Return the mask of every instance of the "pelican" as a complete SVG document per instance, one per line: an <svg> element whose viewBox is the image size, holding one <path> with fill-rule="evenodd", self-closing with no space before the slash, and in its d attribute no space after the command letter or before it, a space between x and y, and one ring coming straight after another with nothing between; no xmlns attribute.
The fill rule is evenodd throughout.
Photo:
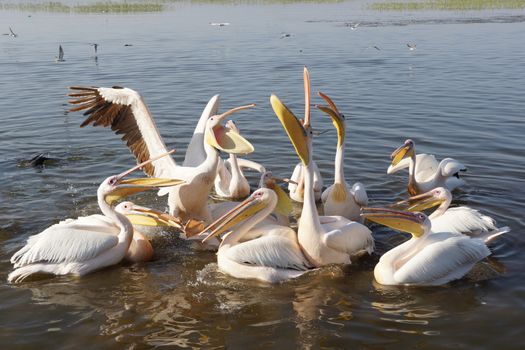
<svg viewBox="0 0 525 350"><path fill-rule="evenodd" d="M488 216L482 214L477 210L464 206L449 208L452 201L452 194L447 188L439 187L423 194L411 197L406 200L398 202L393 207L411 211L420 211L437 206L439 207L431 214L428 217L431 222L431 227L433 232L448 232L465 234L469 236L482 239L486 242L497 236L510 231L510 227L504 227L498 228L494 219Z"/></svg>
<svg viewBox="0 0 525 350"><path fill-rule="evenodd" d="M65 61L64 56L64 51L61 45L59 45L59 55L55 57L55 62L63 62Z"/></svg>
<svg viewBox="0 0 525 350"><path fill-rule="evenodd" d="M140 206L129 201L119 203L115 208L115 211L126 216L134 226L133 235L130 245L124 259L131 262L145 262L151 260L153 256L153 248L147 237L137 230L135 225L146 226L152 226L175 227L183 231L184 227L180 223L178 219L156 210ZM110 234L111 235L118 236L120 229L118 225L110 218L104 215L96 214L84 217L80 217L76 219L67 219L58 223L60 229L69 231L72 234L82 234L85 230Z"/></svg>
<svg viewBox="0 0 525 350"><path fill-rule="evenodd" d="M278 198L274 191L266 188L262 188L255 191L251 196L206 228L204 232L209 231L204 241L215 237L234 227L234 229L224 235L222 242L218 250L217 257L218 266L221 271L236 278L251 279L256 279L264 282L275 283L298 277L306 272L311 266L304 256L298 243L295 232L289 227L277 225L265 225L265 234L257 238L246 241L243 241L245 235L258 223L270 214L277 204Z"/></svg>
<svg viewBox="0 0 525 350"><path fill-rule="evenodd" d="M439 163L433 155L423 154L416 155L415 150L415 143L411 139L407 139L402 146L398 147L391 155L392 162L387 171L387 174L391 174L405 168L409 167L409 176L408 191L410 195L420 194L431 190L437 187L444 187L451 191L465 184L464 180L460 178L460 172L466 171L466 167L462 164L454 159L450 158L445 158Z"/></svg>
<svg viewBox="0 0 525 350"><path fill-rule="evenodd" d="M253 105L238 107L219 115L201 117L189 146L186 159L189 164L188 152L197 157L202 157L198 143L202 140L205 158L197 161L198 165L184 166L177 166L173 158L169 157L155 161L144 168L145 173L150 176L183 179L186 183L180 186L159 191L159 196L169 193L168 202L170 214L183 220L196 219L208 223L213 220L207 204L208 197L215 179L219 162L218 149L228 153L247 154L253 152L254 148L248 141L238 134L220 124L225 117L241 110L255 106ZM80 105L71 109L71 111L88 110L83 114L89 116L81 125L81 127L91 124L110 127L118 134L123 134L122 138L135 156L139 162L151 156L164 152L166 148L148 108L140 95L134 90L119 87L109 88L70 87L74 92L68 95L74 98L70 103ZM218 96L214 96L205 109L205 113L212 113L216 108ZM204 131L200 133L201 129L204 124Z"/></svg>
<svg viewBox="0 0 525 350"><path fill-rule="evenodd" d="M338 134L338 140L335 158L334 183L323 192L321 197L325 215L337 215L342 216L353 221L360 221L361 207L368 206L368 197L363 184L357 182L351 188L345 179L344 173L345 125L345 118L343 114L339 112L336 106L328 96L320 92L318 94L328 103L329 107L320 105L315 106L319 109L329 115Z"/></svg>
<svg viewBox="0 0 525 350"><path fill-rule="evenodd" d="M8 282L19 282L31 275L37 273L45 273L58 275L73 274L81 276L96 270L119 263L126 256L133 238L133 225L125 215L119 213L109 204L115 196L120 197L141 191L166 186L174 186L180 184L181 180L147 179L136 179L124 180L124 177L157 159L153 158L134 167L118 175L110 176L102 182L97 191L98 204L103 214L120 228L118 235L108 234L104 231L94 230L88 225L82 225L82 221L71 230L72 224L67 222L53 225L37 235L32 236L27 240L26 245L14 254L10 260L16 269L8 275ZM133 185L138 187L121 187L121 185Z"/></svg>
<svg viewBox="0 0 525 350"><path fill-rule="evenodd" d="M218 174L215 179L215 192L219 197L234 200L238 200L246 198L250 193L250 185L243 172L241 167L251 168L260 172L264 172L265 168L261 165L255 162L238 158L236 154L231 153L228 160L224 161L220 158L218 169ZM225 124L234 132L240 134L238 127L230 120Z"/></svg>
<svg viewBox="0 0 525 350"><path fill-rule="evenodd" d="M273 94L270 99L273 110L283 125L305 169L304 182L304 200L302 212L298 225L298 240L307 258L313 266L318 267L329 264L350 264L353 256L360 255L364 252L372 253L374 247L374 242L369 229L363 225L340 216L328 216L320 217L317 211L313 186L314 180L314 175L312 159L312 133L309 114L302 124L293 113ZM308 69L304 68L305 85L309 85Z"/></svg>
<svg viewBox="0 0 525 350"><path fill-rule="evenodd" d="M306 170L304 165L300 162L296 166L290 178L293 181L288 184L288 189L290 194L290 198L297 202L302 203L304 199L305 185L305 176ZM314 180L313 184L314 188L315 201L321 200L323 185L323 180L317 165L312 159L312 164L314 175ZM305 116L304 120L310 119L310 82L306 80L306 74L304 78L305 108Z"/></svg>
<svg viewBox="0 0 525 350"><path fill-rule="evenodd" d="M409 212L380 208L364 208L363 217L374 222L405 232L412 234L412 238L387 252L380 259L374 270L374 275L377 282L384 285L412 285L427 286L442 285L454 280L462 278L479 261L490 255L490 251L482 240L451 232L438 232L431 230L432 223L425 214L418 212Z"/></svg>

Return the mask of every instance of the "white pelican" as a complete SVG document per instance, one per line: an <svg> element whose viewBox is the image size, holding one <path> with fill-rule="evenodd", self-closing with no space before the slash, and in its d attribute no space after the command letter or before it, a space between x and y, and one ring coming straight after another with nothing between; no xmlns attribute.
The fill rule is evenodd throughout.
<svg viewBox="0 0 525 350"><path fill-rule="evenodd" d="M34 273L45 273L58 275L73 274L81 276L98 269L119 263L126 256L133 237L133 225L126 216L115 211L107 201L110 196L119 197L149 189L153 189L164 186L173 186L181 183L181 180L145 179L137 179L123 180L125 176L154 160L150 160L134 167L118 175L111 176L102 182L97 191L98 204L103 214L119 227L120 231L117 236L95 229L91 226L82 224L82 219L79 225L73 225L69 222L53 225L37 235L32 236L27 240L26 245L14 254L10 260L16 269L8 275L8 282L19 282ZM138 187L120 187L120 185L135 185ZM70 230L72 225L75 230Z"/></svg>
<svg viewBox="0 0 525 350"><path fill-rule="evenodd" d="M293 181L288 184L288 189L290 194L290 198L297 202L302 203L304 199L305 185L305 176L306 170L303 163L299 162L296 166L290 178ZM312 159L312 164L314 175L314 180L313 184L315 201L321 200L323 185L323 180L317 164ZM305 121L310 119L310 83L308 75L306 73L304 76L305 110L304 122Z"/></svg>
<svg viewBox="0 0 525 350"><path fill-rule="evenodd" d="M297 240L296 233L289 227L277 225L265 225L265 234L251 240L243 241L244 237L252 227L268 216L274 209L278 201L277 196L271 189L262 188L257 190L248 198L209 226L204 231L211 231L204 240L208 240L234 227L231 231L225 234L217 254L218 267L222 271L236 278L255 279L271 283L276 283L300 276L308 270L311 266L303 254Z"/></svg>
<svg viewBox="0 0 525 350"><path fill-rule="evenodd" d="M242 170L243 167L247 168L251 168L260 172L264 172L265 168L261 165L255 162L238 158L236 154L231 153L228 160L224 161L220 158L218 169L218 174L215 179L215 192L220 197L232 200L238 200L246 198L250 193L250 185ZM227 122L227 126L234 132L239 133L238 127L231 120Z"/></svg>
<svg viewBox="0 0 525 350"><path fill-rule="evenodd" d="M322 200L325 215L337 215L342 216L353 221L360 221L361 207L368 206L368 197L364 185L358 182L351 187L345 180L344 169L345 129L345 118L343 114L339 112L336 106L330 98L321 92L317 93L328 103L329 107L317 105L317 108L329 115L337 131L338 139L334 165L335 165L334 176L334 184L327 188L322 194Z"/></svg>
<svg viewBox="0 0 525 350"><path fill-rule="evenodd" d="M145 207L139 206L129 201L119 203L115 208L115 211L126 216L134 226L132 241L124 258L128 261L133 262L145 262L151 260L153 256L153 248L148 238L137 229L134 225L147 226L154 226L175 227L183 231L184 227L178 219L170 216L169 214ZM105 233L118 236L120 228L112 219L104 215L96 214L74 219L67 219L58 223L61 230L66 230L73 234L83 234L86 230L91 231Z"/></svg>
<svg viewBox="0 0 525 350"><path fill-rule="evenodd" d="M298 240L306 256L312 265L317 267L329 264L350 264L352 256L359 255L364 252L372 253L374 246L374 242L370 231L366 226L339 216L329 216L319 217L316 206L313 187L312 142L312 133L309 114L302 124L293 114L276 96L272 94L270 101L273 109L281 122L306 170L304 177L304 200L302 212L298 225ZM309 81L306 66L304 70L305 81Z"/></svg>
<svg viewBox="0 0 525 350"><path fill-rule="evenodd" d="M211 214L207 204L208 197L217 173L217 167L219 162L218 149L230 153L245 154L253 152L253 146L241 136L220 124L225 117L235 112L254 106L254 104L236 108L217 116L207 117L201 117L199 124L204 124L204 131L202 137L206 158L195 166L177 166L173 158L169 157L155 161L144 168L145 173L150 176L181 179L185 181L183 185L159 191L160 196L169 193L168 202L170 214L184 220L193 219L201 220L208 223L212 221ZM110 126L118 134L123 134L122 138L140 163L151 156L164 152L166 147L151 115L141 96L134 90L119 87L107 88L71 87L75 92L68 95L74 98L70 103L81 104L70 111L88 110L83 114L89 116L80 127L93 123L94 126L101 125L106 127ZM212 99L204 111L210 113L214 111L218 97ZM194 134L195 142L190 143L190 149L192 143L198 144L201 134ZM198 148L195 153L199 153Z"/></svg>
<svg viewBox="0 0 525 350"><path fill-rule="evenodd" d="M428 217L431 222L431 227L433 232L444 232L461 233L473 237L482 239L486 242L497 236L510 231L510 227L504 227L498 228L494 219L488 216L482 214L477 210L464 206L449 208L452 201L452 194L447 188L439 187L423 194L415 196L403 201L398 202L393 206L398 209L413 211L420 211L437 206L439 207L431 214Z"/></svg>
<svg viewBox="0 0 525 350"><path fill-rule="evenodd" d="M412 238L387 252L380 259L374 270L374 275L377 282L384 285L441 285L460 278L470 271L475 264L491 254L482 239L473 238L460 234L448 232L437 232L431 231L431 223L427 216L419 212L407 212L381 208L365 208L362 215L367 219L392 228L398 230L412 234Z"/></svg>
<svg viewBox="0 0 525 350"><path fill-rule="evenodd" d="M437 187L445 187L451 191L460 186L465 184L464 180L460 178L460 171L467 171L464 165L452 158L445 158L439 163L433 155L423 154L416 155L414 141L407 139L404 144L395 150L391 156L392 161L386 173L391 174L405 168L409 167L409 176L408 191L410 195L414 195L429 191Z"/></svg>

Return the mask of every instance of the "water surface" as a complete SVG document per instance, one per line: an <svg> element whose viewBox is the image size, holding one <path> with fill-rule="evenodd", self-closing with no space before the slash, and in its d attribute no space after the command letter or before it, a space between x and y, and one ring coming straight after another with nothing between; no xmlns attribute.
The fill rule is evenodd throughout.
<svg viewBox="0 0 525 350"><path fill-rule="evenodd" d="M121 15L5 11L0 13L4 33L10 24L19 37L0 36L1 95L0 160L0 340L14 349L64 349L81 347L86 349L167 347L294 348L447 348L462 349L523 348L525 292L523 220L523 183L525 46L520 45L525 28L520 11L389 13L371 11L360 1L330 4L248 5L230 6L186 3L164 12ZM134 164L133 158L118 137L101 128L78 128L83 119L79 113L66 114L68 85L127 86L142 92L169 147L179 149L176 159L180 162L196 121L209 97L220 92L223 109L252 102L258 107L235 118L239 127L257 150L249 158L263 163L279 175L287 177L298 160L268 102L270 93L277 93L298 115L302 114L302 65L310 68L313 91L320 90L330 95L347 118L346 177L366 184L373 205L382 205L405 197L406 175L386 176L390 153L408 137L415 139L418 151L458 159L468 166L467 187L455 193L456 202L482 210L513 230L492 245L493 255L465 278L441 288L382 287L373 281L373 267L382 253L408 238L404 235L375 226L376 254L352 266L323 268L292 282L274 286L231 278L217 272L214 253L196 253L172 231L155 237L156 259L149 264L123 264L78 279L74 277L39 278L14 286L4 282L11 268L9 257L32 235L61 219L97 213L96 188L103 179ZM315 139L315 157L328 184L332 180L336 133L331 131ZM42 169L29 167L23 162L41 151L59 161ZM143 204L165 209L165 199L146 193L134 199ZM312 124L321 131L332 127L327 116L315 112ZM55 63L59 43L64 47L66 62ZM230 22L226 27L210 26L208 22ZM90 43L99 43L97 61ZM353 31L345 23L364 22ZM408 51L406 43L417 43L417 51Z"/></svg>

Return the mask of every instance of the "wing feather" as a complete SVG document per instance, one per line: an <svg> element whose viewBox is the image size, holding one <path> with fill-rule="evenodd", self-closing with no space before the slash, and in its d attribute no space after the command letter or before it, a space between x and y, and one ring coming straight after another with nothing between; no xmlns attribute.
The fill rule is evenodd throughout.
<svg viewBox="0 0 525 350"><path fill-rule="evenodd" d="M226 257L241 264L261 266L304 271L311 267L299 248L298 244L283 236L262 236L262 237L238 244L227 250Z"/></svg>
<svg viewBox="0 0 525 350"><path fill-rule="evenodd" d="M365 251L371 254L374 250L374 241L370 230L365 226L356 222L349 222L348 224L340 228L330 231L323 235L323 242L329 247L344 254L353 255Z"/></svg>
<svg viewBox="0 0 525 350"><path fill-rule="evenodd" d="M147 106L139 93L131 89L118 87L111 88L97 87L81 87L73 86L69 95L72 99L68 102L76 106L70 109L70 112L83 111L87 117L81 125L83 127L91 124L95 126L110 127L118 135L122 135L122 139L135 157L138 163L145 161L159 154L167 152L167 148L163 141L158 129ZM172 157L164 157L142 168L147 175L158 177L174 177L176 165Z"/></svg>
<svg viewBox="0 0 525 350"><path fill-rule="evenodd" d="M60 224L57 224L50 227L41 233L30 237L27 241L25 246L18 251L12 256L11 260L15 268L39 262L57 263L68 262L81 262L91 259L112 248L118 243L118 236L103 232L91 231L89 226Z"/></svg>
<svg viewBox="0 0 525 350"><path fill-rule="evenodd" d="M428 236L429 241L427 245L412 258L396 271L394 277L397 282L405 284L436 285L444 284L455 279L459 279L465 275L475 263L490 255L490 251L481 239L472 239L466 236L449 233L433 233Z"/></svg>
<svg viewBox="0 0 525 350"><path fill-rule="evenodd" d="M363 184L358 182L356 182L352 187L351 193L353 194L355 202L361 207L365 207L368 206L368 198L366 190Z"/></svg>
<svg viewBox="0 0 525 350"><path fill-rule="evenodd" d="M459 207L449 208L445 213L438 217L431 219L432 227L432 232L449 232L466 234L473 237L482 237L489 233L499 230L494 219L481 213L477 210L463 206Z"/></svg>

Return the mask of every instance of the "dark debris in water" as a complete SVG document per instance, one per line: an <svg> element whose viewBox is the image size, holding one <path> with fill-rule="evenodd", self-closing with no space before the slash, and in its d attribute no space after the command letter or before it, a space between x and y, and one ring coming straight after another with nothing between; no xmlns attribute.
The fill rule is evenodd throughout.
<svg viewBox="0 0 525 350"><path fill-rule="evenodd" d="M44 153L40 153L35 155L32 158L18 161L17 166L20 167L28 167L43 168L47 166L59 165L60 161L60 160L56 158L53 158L49 156Z"/></svg>

